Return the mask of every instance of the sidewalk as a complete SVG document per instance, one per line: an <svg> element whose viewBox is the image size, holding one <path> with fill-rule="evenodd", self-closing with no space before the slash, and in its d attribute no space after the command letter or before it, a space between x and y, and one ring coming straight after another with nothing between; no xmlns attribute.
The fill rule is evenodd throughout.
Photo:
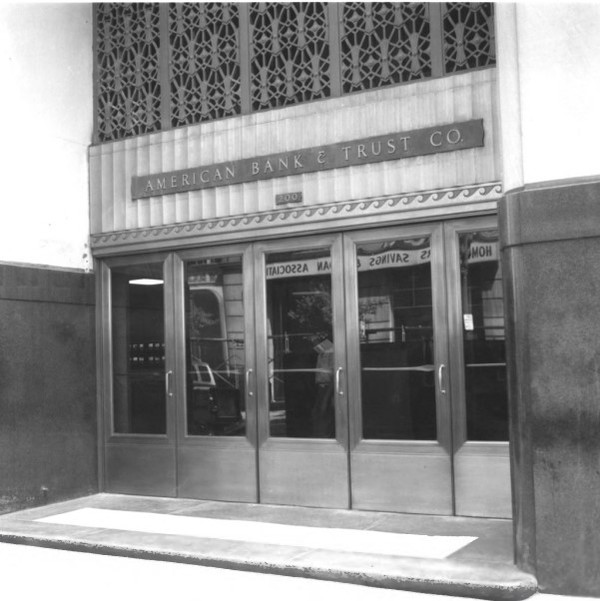
<svg viewBox="0 0 600 601"><path fill-rule="evenodd" d="M512 562L512 526L511 521L333 510L101 494L89 497L0 516L0 542L22 544L138 559L147 559L238 571L228 573L227 580L251 577L249 572L295 578L297 585L308 586L306 578L330 583L373 587L370 594L392 594L388 589L488 599L525 599L536 591L536 579L516 569Z"/></svg>
<svg viewBox="0 0 600 601"><path fill-rule="evenodd" d="M188 601L204 601L208 598L217 598L224 601L305 601L312 599L316 601L469 601L465 598L449 597L309 579L251 573L175 563L144 560L0 543L0 564L2 568L1 596L9 601L32 601L39 598L48 601L129 601L133 600L160 601L167 599L184 599ZM586 601L582 598L548 595L537 593L529 601Z"/></svg>

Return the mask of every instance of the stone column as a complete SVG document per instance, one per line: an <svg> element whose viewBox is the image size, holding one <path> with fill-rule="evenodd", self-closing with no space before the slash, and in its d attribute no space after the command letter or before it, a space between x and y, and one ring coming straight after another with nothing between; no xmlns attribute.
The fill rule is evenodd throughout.
<svg viewBox="0 0 600 601"><path fill-rule="evenodd" d="M505 196L499 206L502 255L506 299L515 554L517 564L537 577L541 591L594 596L600 593L600 361L600 166L596 140L600 138L600 112L592 100L600 87L600 7L592 5L497 5L498 78Z"/></svg>

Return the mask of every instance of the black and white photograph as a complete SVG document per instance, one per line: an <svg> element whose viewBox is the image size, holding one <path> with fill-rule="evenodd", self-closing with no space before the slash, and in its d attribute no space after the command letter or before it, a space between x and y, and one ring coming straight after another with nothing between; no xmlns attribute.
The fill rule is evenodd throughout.
<svg viewBox="0 0 600 601"><path fill-rule="evenodd" d="M0 260L0 596L8 601L206 601L524 601L600 600L600 2L58 2L10 0L0 5L1 213Z"/></svg>

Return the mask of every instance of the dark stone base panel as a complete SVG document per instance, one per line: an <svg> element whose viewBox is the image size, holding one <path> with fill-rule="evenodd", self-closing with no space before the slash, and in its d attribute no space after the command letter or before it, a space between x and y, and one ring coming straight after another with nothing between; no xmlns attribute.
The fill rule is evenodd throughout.
<svg viewBox="0 0 600 601"><path fill-rule="evenodd" d="M0 265L0 513L7 512L97 492L97 458L94 275L82 273L11 265Z"/></svg>
<svg viewBox="0 0 600 601"><path fill-rule="evenodd" d="M586 184L510 193L500 206L501 228L504 236L503 263L506 269L511 392L511 409L517 560L522 567L535 572L541 590L547 592L594 596L600 593L600 440L600 184Z"/></svg>

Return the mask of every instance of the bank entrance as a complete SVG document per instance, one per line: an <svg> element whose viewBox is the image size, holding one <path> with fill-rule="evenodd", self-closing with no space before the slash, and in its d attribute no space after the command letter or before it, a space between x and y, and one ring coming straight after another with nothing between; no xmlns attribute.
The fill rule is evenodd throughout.
<svg viewBox="0 0 600 601"><path fill-rule="evenodd" d="M436 514L511 517L502 286L496 223L486 217L219 246L107 260L102 265L105 452L105 479L107 491L209 499Z"/></svg>

